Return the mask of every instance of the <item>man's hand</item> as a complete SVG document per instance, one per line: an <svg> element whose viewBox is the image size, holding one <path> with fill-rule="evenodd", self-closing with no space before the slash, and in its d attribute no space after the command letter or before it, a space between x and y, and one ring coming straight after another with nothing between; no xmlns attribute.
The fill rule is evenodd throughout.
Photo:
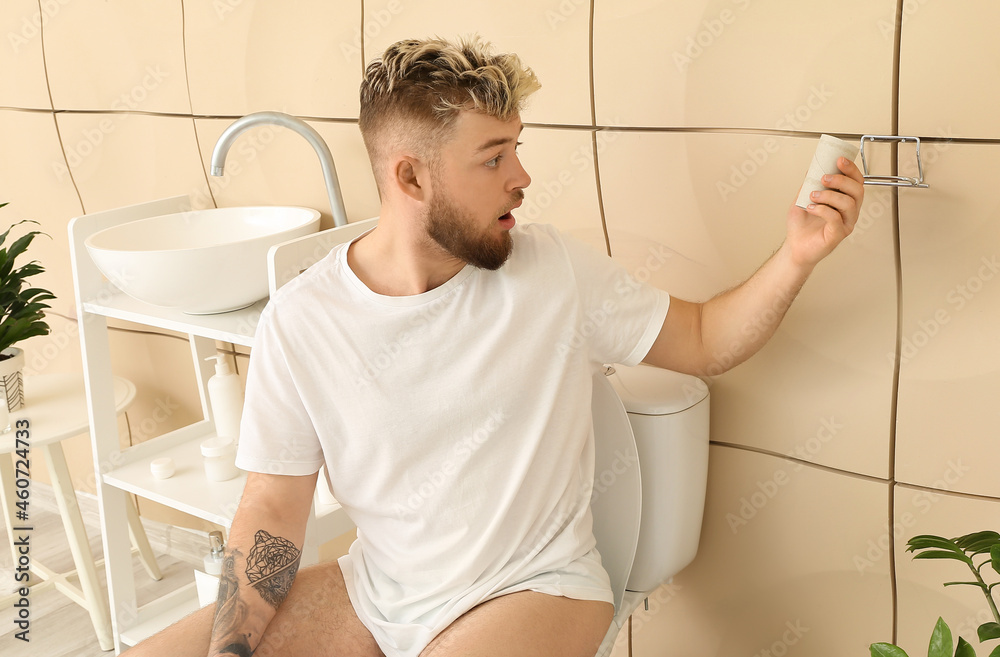
<svg viewBox="0 0 1000 657"><path fill-rule="evenodd" d="M837 163L841 174L825 175L821 181L828 189L812 193L808 210L792 205L788 212L786 246L793 262L809 271L852 232L858 219L864 194L863 175L856 165L841 156Z"/></svg>

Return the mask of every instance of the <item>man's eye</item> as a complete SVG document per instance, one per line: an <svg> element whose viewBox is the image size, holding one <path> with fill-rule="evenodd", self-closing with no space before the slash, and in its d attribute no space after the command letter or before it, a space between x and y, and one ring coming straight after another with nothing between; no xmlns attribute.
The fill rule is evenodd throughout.
<svg viewBox="0 0 1000 657"><path fill-rule="evenodd" d="M485 163L487 167L494 168L498 165L501 160L503 156L499 155L494 158L490 160Z"/></svg>

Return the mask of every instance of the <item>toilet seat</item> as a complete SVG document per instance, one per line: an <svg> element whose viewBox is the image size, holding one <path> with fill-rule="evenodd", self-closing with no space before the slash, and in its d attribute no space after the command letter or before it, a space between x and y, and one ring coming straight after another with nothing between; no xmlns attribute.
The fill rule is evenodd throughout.
<svg viewBox="0 0 1000 657"><path fill-rule="evenodd" d="M637 548L641 516L641 481L636 443L629 418L621 401L602 369L593 376L592 412L594 425L595 471L595 486L592 497L593 530L603 565L609 576L615 605L615 634L620 626L619 611L623 610L623 599ZM633 610L629 609L624 618Z"/></svg>

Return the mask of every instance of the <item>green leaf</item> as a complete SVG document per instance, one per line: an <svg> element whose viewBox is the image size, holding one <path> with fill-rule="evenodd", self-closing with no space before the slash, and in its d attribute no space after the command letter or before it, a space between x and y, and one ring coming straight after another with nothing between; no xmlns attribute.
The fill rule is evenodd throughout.
<svg viewBox="0 0 1000 657"><path fill-rule="evenodd" d="M908 657L907 653L900 648L892 644L886 643L874 643L870 645L870 653L871 657Z"/></svg>
<svg viewBox="0 0 1000 657"><path fill-rule="evenodd" d="M50 333L50 328L44 320L45 315L44 311L51 307L46 302L56 298L51 292L42 288L27 286L26 279L45 271L43 266L37 261L33 260L20 266L15 266L15 260L26 252L35 237L46 233L36 230L25 233L5 248L0 248L0 351L25 339ZM0 234L0 247L3 247L14 228L23 223L39 224L32 220L23 220L13 224Z"/></svg>
<svg viewBox="0 0 1000 657"><path fill-rule="evenodd" d="M1000 624L993 622L986 622L979 626L978 631L978 637L980 642L1000 638Z"/></svg>
<svg viewBox="0 0 1000 657"><path fill-rule="evenodd" d="M968 550L973 549L974 546L983 542L992 543L1000 543L1000 533L990 530L972 533L953 539L954 543L963 549Z"/></svg>
<svg viewBox="0 0 1000 657"><path fill-rule="evenodd" d="M934 551L921 552L913 556L913 560L920 559L949 559L961 561L965 561L968 559L961 553L936 550Z"/></svg>
<svg viewBox="0 0 1000 657"><path fill-rule="evenodd" d="M989 554L994 546L1000 545L1000 541L994 540L985 540L985 539L973 543L964 549L972 556L975 556L981 554Z"/></svg>
<svg viewBox="0 0 1000 657"><path fill-rule="evenodd" d="M998 646L990 653L989 657L1000 657L1000 646Z"/></svg>
<svg viewBox="0 0 1000 657"><path fill-rule="evenodd" d="M964 638L960 637L959 638L954 657L977 657L973 648Z"/></svg>
<svg viewBox="0 0 1000 657"><path fill-rule="evenodd" d="M907 551L911 552L931 548L937 548L957 553L964 557L964 551L951 541L941 537L929 535L921 535L911 538L908 542Z"/></svg>
<svg viewBox="0 0 1000 657"><path fill-rule="evenodd" d="M994 571L1000 574L1000 545L992 547L990 552L991 562Z"/></svg>
<svg viewBox="0 0 1000 657"><path fill-rule="evenodd" d="M949 626L940 616L932 632L928 650L928 657L952 657L953 643L952 635Z"/></svg>
<svg viewBox="0 0 1000 657"><path fill-rule="evenodd" d="M38 221L28 220L22 220L13 224L5 231L0 235L0 245L2 245L7 237L10 231L14 227L23 223L33 223L38 224ZM4 206L8 204L5 202Z"/></svg>
<svg viewBox="0 0 1000 657"><path fill-rule="evenodd" d="M8 249L8 257L15 258L25 252L36 235L43 234L39 231L30 231L15 241Z"/></svg>

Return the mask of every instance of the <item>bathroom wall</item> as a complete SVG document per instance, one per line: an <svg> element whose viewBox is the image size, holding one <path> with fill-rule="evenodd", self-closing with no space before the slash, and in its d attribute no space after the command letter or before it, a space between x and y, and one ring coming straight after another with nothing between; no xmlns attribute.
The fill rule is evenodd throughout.
<svg viewBox="0 0 1000 657"><path fill-rule="evenodd" d="M326 138L335 154L351 221L378 214L378 199L356 124L358 85L364 63L400 37L480 33L502 49L516 51L535 69L544 86L527 111L522 160L534 178L518 220L550 222L609 252L634 273L682 297L703 300L745 278L778 247L787 215L820 132L857 140L864 134L919 135L926 189L869 188L856 232L815 271L773 340L757 357L729 373L703 372L713 397L711 472L701 551L693 564L655 594L620 639L615 655L645 657L760 655L864 655L870 642L894 640L920 654L938 614L972 642L985 605L976 590L939 584L967 576L952 562L911 562L905 539L920 533L951 535L1000 527L1000 486L997 482L1000 367L997 199L990 194L1000 163L1000 49L992 35L1000 10L989 0L848 0L836 4L746 0L561 0L447 3L439 0L217 0L206 2L171 0L6 0L0 6L0 195L2 224L33 217L52 238L38 240L33 253L49 270L37 281L55 292L49 335L26 342L29 374L82 370L66 228L72 216L187 193L199 207L296 203L317 208L333 226L318 164L305 142L278 128L260 128L241 137L222 178L209 177L207 162L216 138L232 120L253 110L278 109L304 118ZM121 421L122 444L144 441L199 418L200 409L185 337L113 321L114 371L136 382L139 398ZM914 148L867 147L872 172L916 175ZM78 490L94 490L88 438L81 436L66 442ZM142 503L142 513L199 528L203 523ZM247 350L221 344L245 373Z"/></svg>

